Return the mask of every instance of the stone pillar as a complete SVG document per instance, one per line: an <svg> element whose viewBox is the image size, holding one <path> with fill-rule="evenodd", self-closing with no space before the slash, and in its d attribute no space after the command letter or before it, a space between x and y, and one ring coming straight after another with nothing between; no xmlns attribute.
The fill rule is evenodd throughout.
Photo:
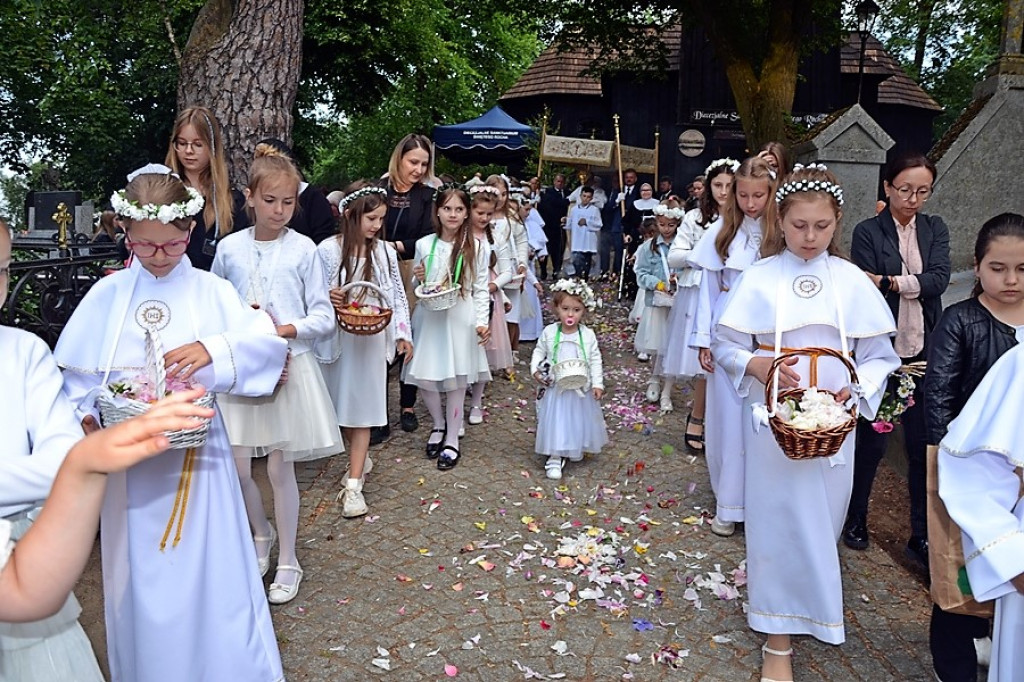
<svg viewBox="0 0 1024 682"><path fill-rule="evenodd" d="M886 152L895 142L859 104L855 104L834 118L826 119L817 129L812 130L813 136L793 147L794 158L797 163L823 163L836 175L844 190L844 200L842 227L842 241L844 249L848 254L853 228L856 224L875 215L875 205L877 200L881 167L886 163Z"/></svg>

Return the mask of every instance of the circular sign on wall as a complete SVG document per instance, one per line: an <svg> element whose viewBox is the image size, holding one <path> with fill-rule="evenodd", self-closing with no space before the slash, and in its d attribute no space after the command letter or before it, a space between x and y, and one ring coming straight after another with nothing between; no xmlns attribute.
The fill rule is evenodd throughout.
<svg viewBox="0 0 1024 682"><path fill-rule="evenodd" d="M689 129L682 132L678 138L678 148L681 154L687 157L696 157L703 153L706 142L704 134L695 129Z"/></svg>

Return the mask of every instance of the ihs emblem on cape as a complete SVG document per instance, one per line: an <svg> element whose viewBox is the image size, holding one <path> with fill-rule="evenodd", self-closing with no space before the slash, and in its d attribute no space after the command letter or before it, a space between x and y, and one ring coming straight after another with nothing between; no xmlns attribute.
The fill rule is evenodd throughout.
<svg viewBox="0 0 1024 682"><path fill-rule="evenodd" d="M808 299L813 297L819 293L822 289L822 282L817 276L811 275L801 275L796 278L793 283L793 291L797 296Z"/></svg>
<svg viewBox="0 0 1024 682"><path fill-rule="evenodd" d="M171 313L170 309L164 302L156 300L146 300L140 304L136 311L135 318L136 322L144 329L152 331L160 331L167 327L170 321Z"/></svg>

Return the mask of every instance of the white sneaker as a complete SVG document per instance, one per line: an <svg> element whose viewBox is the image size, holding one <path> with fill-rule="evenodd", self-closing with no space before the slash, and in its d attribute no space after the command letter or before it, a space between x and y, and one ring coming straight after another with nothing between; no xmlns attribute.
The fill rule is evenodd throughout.
<svg viewBox="0 0 1024 682"><path fill-rule="evenodd" d="M545 466L545 470L547 478L553 480L560 480L562 477L562 471L564 467L564 459L556 456L550 456L547 461Z"/></svg>
<svg viewBox="0 0 1024 682"><path fill-rule="evenodd" d="M731 522L719 521L717 516L712 519L710 526L711 531L715 534L724 537L728 537L733 535L735 531L735 523Z"/></svg>
<svg viewBox="0 0 1024 682"><path fill-rule="evenodd" d="M365 481L366 476L372 471L373 467L373 462L370 456L367 455L364 462L362 475L361 477L361 481ZM351 478L350 473L350 467L347 467L343 477L346 481Z"/></svg>
<svg viewBox="0 0 1024 682"><path fill-rule="evenodd" d="M992 647L992 637L974 638L974 645L976 650L978 665L986 669L990 667Z"/></svg>
<svg viewBox="0 0 1024 682"><path fill-rule="evenodd" d="M647 362L651 359L650 358L649 354L641 352L637 354L637 357L638 361L643 362Z"/></svg>
<svg viewBox="0 0 1024 682"><path fill-rule="evenodd" d="M646 396L647 401L653 403L658 402L661 392L660 382L656 381L650 381L647 387Z"/></svg>
<svg viewBox="0 0 1024 682"><path fill-rule="evenodd" d="M353 479L349 479L345 489L341 492L343 505L342 515L346 518L354 518L367 514L368 510L364 497L361 491L362 486L360 480L353 483Z"/></svg>

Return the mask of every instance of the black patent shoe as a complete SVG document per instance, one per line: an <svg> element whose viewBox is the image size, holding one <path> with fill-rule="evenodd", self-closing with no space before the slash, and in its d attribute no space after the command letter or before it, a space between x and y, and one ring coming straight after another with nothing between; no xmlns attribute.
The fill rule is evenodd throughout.
<svg viewBox="0 0 1024 682"><path fill-rule="evenodd" d="M433 434L437 433L442 434L440 439L435 443L429 442L429 435L425 448L425 454L428 459L436 459L439 455L443 446L446 430L444 429L432 429L430 433Z"/></svg>
<svg viewBox="0 0 1024 682"><path fill-rule="evenodd" d="M451 445L444 445L441 450L437 462L437 469L444 471L452 469L458 464L460 456L459 450L455 447Z"/></svg>
<svg viewBox="0 0 1024 682"><path fill-rule="evenodd" d="M849 516L847 520L843 533L843 541L846 546L855 550L864 550L868 548L869 544L869 535L865 517L861 516Z"/></svg>
<svg viewBox="0 0 1024 682"><path fill-rule="evenodd" d="M929 548L927 539L919 537L912 537L909 541L905 550L905 556L919 569L925 572L929 572Z"/></svg>
<svg viewBox="0 0 1024 682"><path fill-rule="evenodd" d="M371 427L370 432L370 445L373 446L381 444L390 438L390 426L381 426L379 427Z"/></svg>

